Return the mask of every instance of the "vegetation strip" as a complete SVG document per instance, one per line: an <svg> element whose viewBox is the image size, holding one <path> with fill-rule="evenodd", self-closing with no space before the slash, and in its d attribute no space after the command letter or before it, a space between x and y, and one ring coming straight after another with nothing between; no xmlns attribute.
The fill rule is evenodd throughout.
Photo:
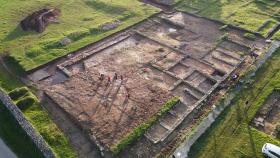
<svg viewBox="0 0 280 158"><path fill-rule="evenodd" d="M55 156L54 154L41 135L37 133L30 123L28 122L20 110L15 106L10 98L6 95L4 91L0 89L0 99L8 110L9 110L14 117L25 131L30 138L31 138L38 148L46 158L55 158Z"/></svg>
<svg viewBox="0 0 280 158"><path fill-rule="evenodd" d="M180 101L179 98L175 97L171 99L170 99L166 104L162 106L160 110L149 119L148 120L137 127L120 141L120 142L112 147L111 146L111 150L115 156L116 155L120 152L120 151L124 149L129 145L140 138L154 123L160 119L160 117L167 113L170 109Z"/></svg>

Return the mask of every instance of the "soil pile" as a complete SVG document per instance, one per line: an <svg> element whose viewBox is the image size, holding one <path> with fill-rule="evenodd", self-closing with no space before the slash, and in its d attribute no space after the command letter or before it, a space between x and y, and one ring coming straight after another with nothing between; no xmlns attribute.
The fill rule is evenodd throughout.
<svg viewBox="0 0 280 158"><path fill-rule="evenodd" d="M57 19L60 14L61 13L59 9L49 9L45 8L38 11L34 12L26 17L25 19L21 21L20 26L21 24L21 27L24 31L33 30L37 32L42 33L45 29L47 25L51 23L58 22L58 19Z"/></svg>

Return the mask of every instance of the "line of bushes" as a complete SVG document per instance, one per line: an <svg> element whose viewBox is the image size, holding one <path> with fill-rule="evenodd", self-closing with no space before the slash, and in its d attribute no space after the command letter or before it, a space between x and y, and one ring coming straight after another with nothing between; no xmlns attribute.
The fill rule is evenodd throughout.
<svg viewBox="0 0 280 158"><path fill-rule="evenodd" d="M112 146L110 150L112 151L113 155L117 155L118 154L129 145L131 144L140 138L155 122L159 120L161 116L162 116L170 110L173 106L179 102L179 98L178 97L174 97L171 99L165 104L161 107L161 109L145 122L140 125L133 130L133 131L128 134L123 138L116 144Z"/></svg>

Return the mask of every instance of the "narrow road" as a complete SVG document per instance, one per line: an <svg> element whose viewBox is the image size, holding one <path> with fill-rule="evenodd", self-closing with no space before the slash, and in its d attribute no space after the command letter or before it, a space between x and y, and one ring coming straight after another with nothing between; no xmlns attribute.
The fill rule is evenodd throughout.
<svg viewBox="0 0 280 158"><path fill-rule="evenodd" d="M2 140L0 137L0 158L17 158L17 157L7 146Z"/></svg>

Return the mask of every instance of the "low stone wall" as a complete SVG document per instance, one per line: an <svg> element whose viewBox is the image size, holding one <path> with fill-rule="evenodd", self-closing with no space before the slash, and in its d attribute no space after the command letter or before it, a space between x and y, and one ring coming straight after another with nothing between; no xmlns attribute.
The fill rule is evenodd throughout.
<svg viewBox="0 0 280 158"><path fill-rule="evenodd" d="M42 153L46 158L55 158L55 156L54 154L48 145L40 134L38 134L32 126L24 116L22 112L20 110L13 102L9 96L3 91L0 88L0 100L9 111L19 124L26 133L31 139L37 147Z"/></svg>
<svg viewBox="0 0 280 158"><path fill-rule="evenodd" d="M170 158L174 156L177 158L187 158L191 147L205 132L215 121L225 108L231 105L233 98L241 91L244 84L240 83L238 83L230 93L225 97L226 99L218 106L213 109L208 115L199 125L191 135L187 137L185 141L179 146ZM250 78L254 76L256 72L265 62L280 46L280 41L275 41L263 56L257 61L256 61L254 65L256 68L253 72L249 72L245 77L246 78Z"/></svg>

